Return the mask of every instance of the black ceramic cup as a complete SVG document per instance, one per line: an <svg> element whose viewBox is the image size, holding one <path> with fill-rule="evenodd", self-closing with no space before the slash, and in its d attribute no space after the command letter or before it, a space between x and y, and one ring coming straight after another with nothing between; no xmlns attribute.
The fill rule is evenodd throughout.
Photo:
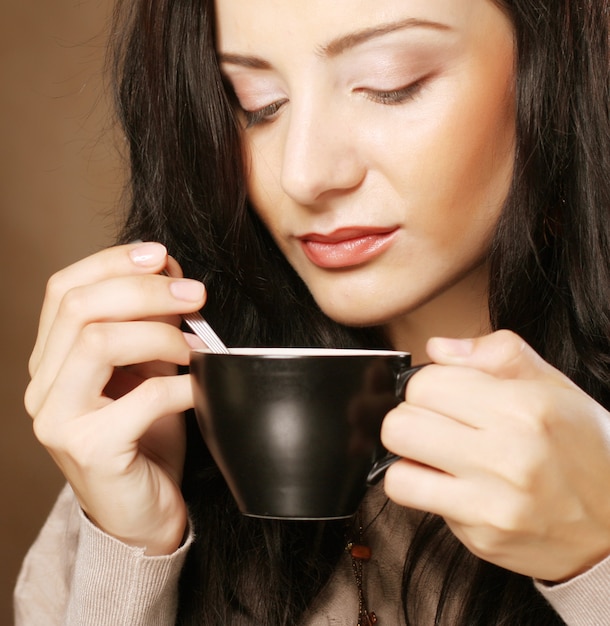
<svg viewBox="0 0 610 626"><path fill-rule="evenodd" d="M195 402L195 410L202 436L221 471L242 513L251 516L290 519L333 519L350 517L356 512L368 485L378 480L397 457L387 454L380 441L380 428L384 416L403 399L407 381L418 368L411 368L409 353L377 350L263 349L231 348L231 354L219 354L196 350L191 353L190 366Z"/></svg>

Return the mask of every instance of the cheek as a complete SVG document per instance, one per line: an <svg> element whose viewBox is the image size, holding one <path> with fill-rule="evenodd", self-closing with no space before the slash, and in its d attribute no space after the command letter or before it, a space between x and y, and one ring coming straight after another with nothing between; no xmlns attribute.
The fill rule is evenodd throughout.
<svg viewBox="0 0 610 626"><path fill-rule="evenodd" d="M510 183L514 161L516 121L512 51L506 50L499 60L481 61L464 80L461 100L458 104L453 122L455 130L452 139L452 147L456 155L455 162L464 183L464 191L480 198L481 202L493 205L504 202Z"/></svg>
<svg viewBox="0 0 610 626"><path fill-rule="evenodd" d="M515 123L511 87L504 82L488 90L476 89L474 82L469 89L464 81L452 99L448 98L423 122L410 142L413 155L408 161L414 166L406 171L403 180L407 189L405 196L411 199L424 229L435 232L439 239L445 237L453 240L458 236L472 239L478 233L488 235L496 222L507 195L511 183L514 160Z"/></svg>
<svg viewBox="0 0 610 626"><path fill-rule="evenodd" d="M281 167L281 161L277 155L278 147L268 142L263 146L254 142L250 142L245 137L243 147L244 151L247 155L246 175L248 196L259 217L267 227L272 234L277 230L278 218L285 213L282 209L282 204L286 199L281 187L280 179Z"/></svg>
<svg viewBox="0 0 610 626"><path fill-rule="evenodd" d="M470 100L462 109L463 113L455 123L460 125L461 130L454 139L456 178L460 178L462 183L462 192L468 197L472 197L478 205L492 209L503 203L506 197L512 176L514 162L515 142L515 117L512 93L504 90L497 94L499 100L489 102L484 93L477 95L473 93Z"/></svg>

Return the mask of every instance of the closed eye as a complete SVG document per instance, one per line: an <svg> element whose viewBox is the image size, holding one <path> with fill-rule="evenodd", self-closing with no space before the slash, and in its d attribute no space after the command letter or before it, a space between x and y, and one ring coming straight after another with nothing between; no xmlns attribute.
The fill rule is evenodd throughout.
<svg viewBox="0 0 610 626"><path fill-rule="evenodd" d="M242 117L245 123L245 128L250 128L257 125L272 121L274 117L282 107L288 100L287 98L280 99L257 109L251 110L245 108L242 104L231 81L225 76L223 76L223 83L225 91L232 106L241 118Z"/></svg>
<svg viewBox="0 0 610 626"><path fill-rule="evenodd" d="M280 110L288 101L288 99L281 99L258 109L250 111L243 108L241 109L246 122L246 128L250 128L262 124L271 122Z"/></svg>
<svg viewBox="0 0 610 626"><path fill-rule="evenodd" d="M425 83L425 79L421 79L402 88L393 90L378 90L367 88L359 88L354 91L359 93L363 93L366 97L374 102L386 105L398 105L413 99L418 95Z"/></svg>

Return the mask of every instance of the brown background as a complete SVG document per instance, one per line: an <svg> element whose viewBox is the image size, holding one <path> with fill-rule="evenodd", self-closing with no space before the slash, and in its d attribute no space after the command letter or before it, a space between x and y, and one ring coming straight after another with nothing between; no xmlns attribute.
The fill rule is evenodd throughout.
<svg viewBox="0 0 610 626"><path fill-rule="evenodd" d="M63 481L58 471L32 436L31 423L23 408L22 396L28 380L27 361L35 338L37 321L47 278L54 271L112 242L116 232L116 208L122 188L122 165L118 158L103 74L106 38L111 12L111 0L0 0L0 359L0 399L2 406L0 425L0 624L12 624L12 590L21 560L45 518Z"/></svg>

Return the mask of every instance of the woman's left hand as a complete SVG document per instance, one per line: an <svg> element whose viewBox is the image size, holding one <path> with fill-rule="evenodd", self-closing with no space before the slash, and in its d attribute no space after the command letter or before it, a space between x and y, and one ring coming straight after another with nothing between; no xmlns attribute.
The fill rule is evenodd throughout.
<svg viewBox="0 0 610 626"><path fill-rule="evenodd" d="M506 330L473 340L431 339L427 349L433 364L418 372L408 385L406 400L388 414L381 429L384 446L404 458L389 468L384 481L387 495L399 504L441 515L458 538L477 556L513 571L547 581L562 581L581 573L610 554L610 414L560 372L541 359L523 340Z"/></svg>

